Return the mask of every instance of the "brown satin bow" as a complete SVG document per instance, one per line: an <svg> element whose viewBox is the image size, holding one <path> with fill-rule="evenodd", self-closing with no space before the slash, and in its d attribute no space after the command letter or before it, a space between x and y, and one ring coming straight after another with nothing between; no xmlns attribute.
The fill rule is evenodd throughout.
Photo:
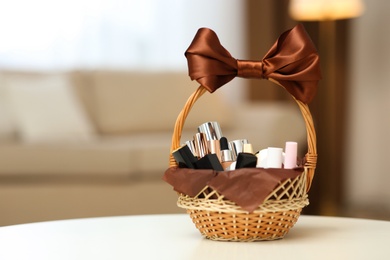
<svg viewBox="0 0 390 260"><path fill-rule="evenodd" d="M259 78L272 79L278 82L292 95L297 99L305 103L310 103L316 94L318 82L321 77L320 67L318 54L314 45L304 29L303 25L299 24L293 28L283 33L261 61L242 60L238 60L232 57L230 53L222 46L215 32L207 28L203 28L199 29L191 44L185 53L188 63L190 79L196 80L210 92L213 92L223 85L227 83L237 76L245 78Z"/></svg>

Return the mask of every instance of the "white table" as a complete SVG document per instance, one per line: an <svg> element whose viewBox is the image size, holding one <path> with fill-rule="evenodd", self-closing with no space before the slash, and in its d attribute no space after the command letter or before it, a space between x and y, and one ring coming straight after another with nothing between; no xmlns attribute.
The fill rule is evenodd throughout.
<svg viewBox="0 0 390 260"><path fill-rule="evenodd" d="M59 260L57 259L75 260L79 259L88 260L108 259L112 260L123 259L168 259L172 260L199 259L330 259L354 259L390 259L390 222L358 219L329 217L301 216L296 224L282 240L272 241L246 242L221 242L204 239L195 227L187 215L147 215L143 216L111 217L67 220L37 223L0 227L0 259L5 260L20 259Z"/></svg>

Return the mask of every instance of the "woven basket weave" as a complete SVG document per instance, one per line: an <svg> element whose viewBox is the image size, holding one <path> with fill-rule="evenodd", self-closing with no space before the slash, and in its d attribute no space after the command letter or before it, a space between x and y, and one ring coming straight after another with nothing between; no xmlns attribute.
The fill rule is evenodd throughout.
<svg viewBox="0 0 390 260"><path fill-rule="evenodd" d="M244 241L271 240L283 238L295 224L300 215L302 208L309 204L307 193L311 185L315 169L317 156L316 151L316 137L312 118L308 105L298 100L293 97L300 109L305 122L307 133L308 151L305 157L304 172L294 179L288 179L279 185L265 200L256 210L250 213L242 209L233 202L228 200L216 191L206 186L196 197L190 197L180 193L177 203L179 207L186 209L197 229L208 239L226 241ZM195 103L207 90L201 85L189 98L177 118L172 138L171 150L169 162L169 167L174 167L178 166L171 152L180 147L180 143L181 135L185 121L191 109ZM276 84L280 85L278 82L274 81Z"/></svg>

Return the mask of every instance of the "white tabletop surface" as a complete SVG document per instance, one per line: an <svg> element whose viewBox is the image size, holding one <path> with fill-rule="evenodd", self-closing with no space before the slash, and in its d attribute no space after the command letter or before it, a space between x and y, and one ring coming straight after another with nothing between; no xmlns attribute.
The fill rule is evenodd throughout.
<svg viewBox="0 0 390 260"><path fill-rule="evenodd" d="M297 223L283 239L275 241L241 242L225 242L213 241L203 238L195 227L188 215L156 215L92 218L46 222L0 227L0 260L27 259L52 260L63 259L72 260L127 259L181 259L285 259L344 259L390 259L390 222L358 219L327 217L301 216Z"/></svg>

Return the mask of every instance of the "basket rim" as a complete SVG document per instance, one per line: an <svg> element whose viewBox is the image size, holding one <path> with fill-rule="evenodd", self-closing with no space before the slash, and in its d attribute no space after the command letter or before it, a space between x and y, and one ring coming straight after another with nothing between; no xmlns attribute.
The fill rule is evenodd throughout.
<svg viewBox="0 0 390 260"><path fill-rule="evenodd" d="M234 202L227 200L224 201L223 206L221 205L220 200L216 199L197 199L181 194L178 199L177 204L178 207L188 210L200 210L214 212L236 213L253 214L258 214L268 212L275 212L292 210L301 209L310 204L309 203L308 194L300 198L277 200L269 200L258 206L258 208L251 212L244 210ZM205 207L204 204L206 204L210 207Z"/></svg>

